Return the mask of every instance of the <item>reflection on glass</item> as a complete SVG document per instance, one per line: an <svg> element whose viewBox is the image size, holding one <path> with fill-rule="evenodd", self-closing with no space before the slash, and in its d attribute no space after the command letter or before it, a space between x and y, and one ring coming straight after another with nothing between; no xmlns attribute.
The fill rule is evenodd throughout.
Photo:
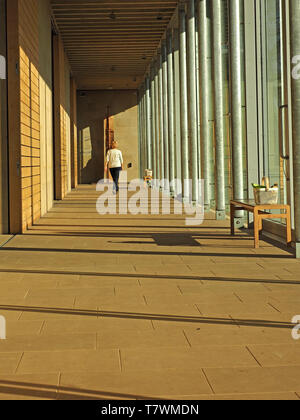
<svg viewBox="0 0 300 420"><path fill-rule="evenodd" d="M264 23L265 43L262 51L264 72L263 76L264 82L264 107L263 109L264 117L265 169L270 179L271 183L280 183L280 167L279 122L281 99L282 80L281 71L281 60L280 15L279 0L268 0L265 4L265 19Z"/></svg>
<svg viewBox="0 0 300 420"><path fill-rule="evenodd" d="M282 19L281 0L265 0L261 2L262 30L262 74L263 96L263 123L264 145L264 163L265 175L269 176L271 184L278 184L280 187L280 199L282 203L286 202L286 178L285 163L281 157L283 137L281 126L282 122L282 108L284 100L283 65L283 52Z"/></svg>

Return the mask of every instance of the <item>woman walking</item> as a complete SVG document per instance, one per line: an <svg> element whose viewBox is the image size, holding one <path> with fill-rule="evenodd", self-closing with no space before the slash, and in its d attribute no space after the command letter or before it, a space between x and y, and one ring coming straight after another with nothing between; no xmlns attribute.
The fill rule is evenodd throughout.
<svg viewBox="0 0 300 420"><path fill-rule="evenodd" d="M119 181L120 173L123 169L123 158L122 153L118 148L118 144L115 140L112 144L112 148L108 151L106 161L105 171L107 174L109 168L112 177L114 182L114 194L116 194L119 190Z"/></svg>

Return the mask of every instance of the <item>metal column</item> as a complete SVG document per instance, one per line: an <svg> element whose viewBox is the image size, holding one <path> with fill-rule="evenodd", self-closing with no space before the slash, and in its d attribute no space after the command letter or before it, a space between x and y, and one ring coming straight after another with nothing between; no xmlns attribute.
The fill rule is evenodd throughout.
<svg viewBox="0 0 300 420"><path fill-rule="evenodd" d="M151 87L150 91L151 95L150 99L151 101L151 133L152 155L152 159L153 179L156 180L157 178L157 170L156 149L156 124L155 103L155 90L154 73L154 69L152 65L151 67Z"/></svg>
<svg viewBox="0 0 300 420"><path fill-rule="evenodd" d="M174 108L174 88L173 65L173 45L172 30L170 29L167 34L167 65L168 87L168 129L169 151L169 176L170 182L174 181L175 177L175 131ZM171 187L170 190L171 194L174 195L174 187Z"/></svg>
<svg viewBox="0 0 300 420"><path fill-rule="evenodd" d="M189 0L188 5L188 78L189 82L188 89L189 116L190 150L190 155L192 186L192 201L197 203L198 197L198 127L197 104L197 89L196 66L196 32L195 9L195 0Z"/></svg>
<svg viewBox="0 0 300 420"><path fill-rule="evenodd" d="M177 180L181 180L182 176L181 165L181 131L180 108L180 69L179 46L179 30L174 28L173 32L174 46L174 97L175 119L175 154L176 158L175 169L175 176ZM181 193L181 191L176 191L177 195Z"/></svg>
<svg viewBox="0 0 300 420"><path fill-rule="evenodd" d="M160 141L160 145L159 149L160 159L160 164L161 180L165 179L164 155L164 136L163 115L163 80L162 59L162 55L163 54L159 53L159 65L158 63L159 68L158 73L159 101L159 119Z"/></svg>
<svg viewBox="0 0 300 420"><path fill-rule="evenodd" d="M204 200L205 210L209 211L211 207L211 201L213 198L212 190L213 178L213 135L211 127L214 114L213 103L212 68L211 22L210 10L211 10L210 0L200 0L198 4L199 52L200 82L200 88L201 108L200 112L201 120L201 139L202 151L201 155L202 159L202 174L204 181Z"/></svg>
<svg viewBox="0 0 300 420"><path fill-rule="evenodd" d="M150 80L149 75L146 79L146 133L147 153L147 169L152 169L152 151L151 124L151 109L150 88Z"/></svg>
<svg viewBox="0 0 300 420"><path fill-rule="evenodd" d="M214 68L214 86L215 108L215 130L216 152L216 216L217 220L224 220L226 216L225 184L225 172L224 149L225 141L224 118L225 111L224 110L224 69L222 51L222 25L223 19L222 0L212 0L213 10L213 34Z"/></svg>
<svg viewBox="0 0 300 420"><path fill-rule="evenodd" d="M295 218L295 231L296 253L296 257L300 259L300 71L299 67L300 57L300 5L299 0L290 0L290 30L291 46L292 68L292 108L293 130L293 151L294 185Z"/></svg>
<svg viewBox="0 0 300 420"><path fill-rule="evenodd" d="M139 89L138 94L138 137L139 155L139 176L141 179L142 173L142 124L141 105L141 89Z"/></svg>
<svg viewBox="0 0 300 420"><path fill-rule="evenodd" d="M241 8L240 0L230 0L230 46L231 68L231 95L232 117L232 148L233 170L233 198L236 200L243 200L244 196L244 184L243 161L243 127L242 104L243 99L242 92L242 78L241 47ZM240 218L243 217L243 212L236 212L236 218ZM241 224L240 220L236 220L237 225Z"/></svg>
<svg viewBox="0 0 300 420"><path fill-rule="evenodd" d="M196 12L195 22L196 24L196 47L195 51L196 71L196 87L197 85L196 94L196 98L197 120L197 179L202 181L202 176L201 153L201 141L200 108L201 101L200 98L200 83L199 60L199 40L198 23L197 8L195 2ZM201 199L201 205L203 204L203 200L204 192L202 189L202 183L198 182L198 203Z"/></svg>
<svg viewBox="0 0 300 420"><path fill-rule="evenodd" d="M164 164L164 176L167 181L164 189L169 193L169 185L168 187L170 177L169 176L170 171L169 170L169 135L168 112L168 74L167 57L167 53L166 42L165 39L162 43L162 68L163 84L162 82L163 90L163 120L164 142L164 154L163 158Z"/></svg>
<svg viewBox="0 0 300 420"><path fill-rule="evenodd" d="M189 147L188 142L189 138L188 127L188 103L187 80L187 51L186 28L186 16L185 9L181 6L179 10L179 33L180 41L179 45L180 51L180 75L181 97L180 107L181 109L181 147L182 169L182 190L183 200L186 201L189 199L189 187L188 183L189 177Z"/></svg>
<svg viewBox="0 0 300 420"><path fill-rule="evenodd" d="M147 170L148 164L148 157L147 138L147 115L146 96L146 82L145 80L144 86L143 105L143 112L144 130L144 172L146 168Z"/></svg>
<svg viewBox="0 0 300 420"><path fill-rule="evenodd" d="M145 109L145 96L144 83L141 88L141 97L140 101L141 111L141 177L143 177L146 166L145 155L146 157L145 148L146 150L145 144L146 146L145 136L146 130Z"/></svg>
<svg viewBox="0 0 300 420"><path fill-rule="evenodd" d="M155 84L155 121L156 143L156 162L157 160L156 167L157 173L156 177L158 181L161 179L161 171L160 150L160 129L159 120L160 116L159 103L159 77L158 73L159 69L158 67L158 63L156 61L154 70L155 74L154 82Z"/></svg>

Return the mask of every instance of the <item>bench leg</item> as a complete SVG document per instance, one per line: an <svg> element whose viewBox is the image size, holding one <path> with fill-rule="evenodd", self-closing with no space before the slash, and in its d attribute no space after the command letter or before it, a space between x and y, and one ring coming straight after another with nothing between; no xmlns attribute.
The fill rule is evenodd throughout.
<svg viewBox="0 0 300 420"><path fill-rule="evenodd" d="M259 231L262 231L263 229L263 221L262 217L259 217Z"/></svg>
<svg viewBox="0 0 300 420"><path fill-rule="evenodd" d="M290 246L292 241L291 221L291 210L289 206L286 211L287 215L286 221L287 233L287 245Z"/></svg>
<svg viewBox="0 0 300 420"><path fill-rule="evenodd" d="M260 224L260 220L258 212L258 210L254 210L254 235L255 249L258 249L259 247L259 240Z"/></svg>
<svg viewBox="0 0 300 420"><path fill-rule="evenodd" d="M235 226L234 222L235 210L235 206L231 204L230 208L230 212L231 228L231 235L234 236L235 234Z"/></svg>

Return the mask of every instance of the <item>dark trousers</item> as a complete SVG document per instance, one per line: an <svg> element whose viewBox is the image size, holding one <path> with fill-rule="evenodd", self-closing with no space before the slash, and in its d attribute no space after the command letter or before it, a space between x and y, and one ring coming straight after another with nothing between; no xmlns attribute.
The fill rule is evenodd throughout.
<svg viewBox="0 0 300 420"><path fill-rule="evenodd" d="M120 173L122 169L121 167L117 168L110 168L110 172L114 182L114 190L119 191L119 181Z"/></svg>

